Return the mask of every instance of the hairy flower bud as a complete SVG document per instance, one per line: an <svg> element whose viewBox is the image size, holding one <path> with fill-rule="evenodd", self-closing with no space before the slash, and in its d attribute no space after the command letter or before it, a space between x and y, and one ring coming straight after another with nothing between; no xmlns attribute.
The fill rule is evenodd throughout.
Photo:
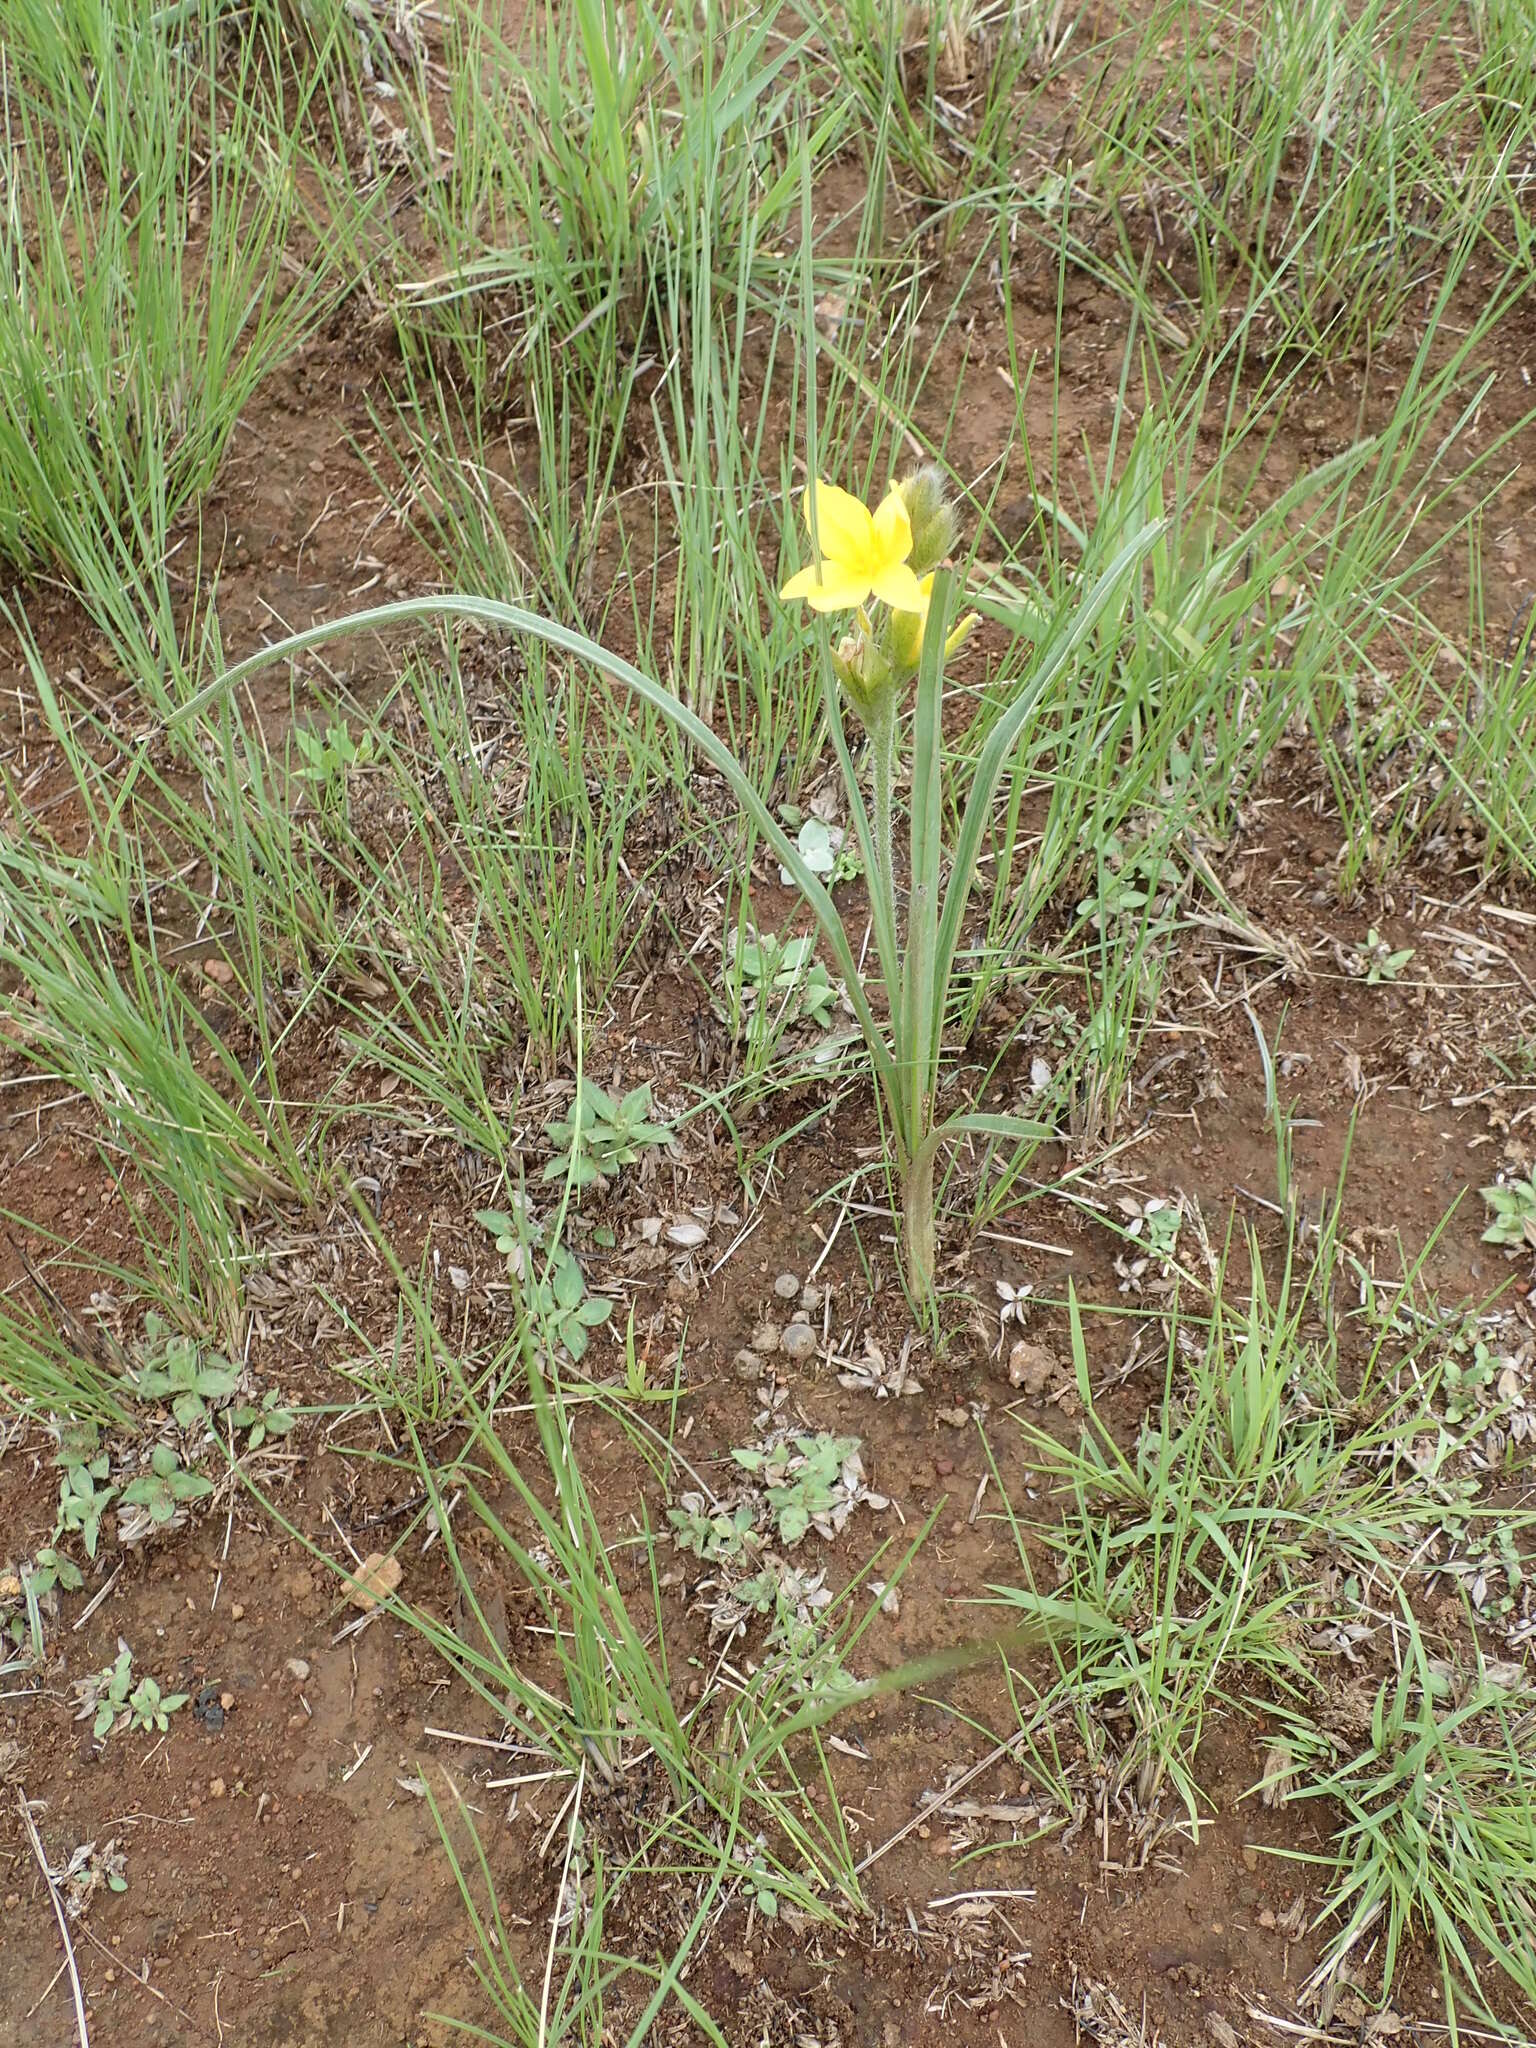
<svg viewBox="0 0 1536 2048"><path fill-rule="evenodd" d="M912 534L911 568L920 579L939 566L950 555L958 536L958 523L946 494L943 474L936 466L928 465L898 484L907 512Z"/></svg>

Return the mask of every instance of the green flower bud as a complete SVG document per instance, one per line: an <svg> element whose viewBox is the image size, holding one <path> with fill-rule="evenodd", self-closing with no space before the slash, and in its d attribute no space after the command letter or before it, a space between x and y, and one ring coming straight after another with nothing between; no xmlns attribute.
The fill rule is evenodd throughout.
<svg viewBox="0 0 1536 2048"><path fill-rule="evenodd" d="M913 539L910 564L918 578L926 576L944 562L953 549L958 537L958 522L946 494L943 473L930 464L898 484L907 512Z"/></svg>
<svg viewBox="0 0 1536 2048"><path fill-rule="evenodd" d="M888 642L893 661L900 670L910 673L915 672L919 666L925 629L925 619L917 613L895 612L889 617Z"/></svg>
<svg viewBox="0 0 1536 2048"><path fill-rule="evenodd" d="M866 633L860 631L846 636L832 654L833 669L860 718L867 724L880 696L893 685L894 679L890 662Z"/></svg>

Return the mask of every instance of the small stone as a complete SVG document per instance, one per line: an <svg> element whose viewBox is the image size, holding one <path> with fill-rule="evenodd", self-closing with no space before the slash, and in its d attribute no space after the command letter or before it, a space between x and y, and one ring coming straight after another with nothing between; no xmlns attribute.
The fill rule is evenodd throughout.
<svg viewBox="0 0 1536 2048"><path fill-rule="evenodd" d="M1022 1339L1012 1345L1008 1358L1007 1375L1010 1384L1032 1397L1039 1397L1057 1376L1059 1369L1057 1356L1044 1346Z"/></svg>
<svg viewBox="0 0 1536 2048"><path fill-rule="evenodd" d="M770 1355L779 1348L783 1331L780 1325L771 1321L763 1321L754 1331L750 1341L752 1349L760 1354Z"/></svg>
<svg viewBox="0 0 1536 2048"><path fill-rule="evenodd" d="M1256 1871L1258 1867L1259 1853L1256 1847L1250 1844L1243 1846L1241 1853L1244 1865L1250 1871Z"/></svg>
<svg viewBox="0 0 1536 2048"><path fill-rule="evenodd" d="M823 1297L823 1290L819 1285L807 1283L800 1293L800 1306L802 1310L813 1314L821 1308Z"/></svg>
<svg viewBox="0 0 1536 2048"><path fill-rule="evenodd" d="M774 1282L774 1294L783 1301L793 1301L800 1293L801 1283L797 1275L787 1271L779 1274Z"/></svg>
<svg viewBox="0 0 1536 2048"><path fill-rule="evenodd" d="M1258 1925L1263 1929L1272 1930L1276 1925L1276 1916L1272 1910L1264 1909L1257 1916Z"/></svg>
<svg viewBox="0 0 1536 2048"><path fill-rule="evenodd" d="M231 1613L232 1619L237 1622L243 1620L245 1613L245 1609L243 1603L236 1602L232 1604Z"/></svg>
<svg viewBox="0 0 1536 2048"><path fill-rule="evenodd" d="M305 1659L298 1657L291 1657L286 1660L285 1667L288 1674L295 1680L301 1683L307 1680L310 1675L310 1666Z"/></svg>
<svg viewBox="0 0 1536 2048"><path fill-rule="evenodd" d="M784 1330L780 1345L784 1355L791 1363L805 1363L812 1358L818 1347L818 1339L816 1333L807 1323L793 1323Z"/></svg>
<svg viewBox="0 0 1536 2048"><path fill-rule="evenodd" d="M219 1696L219 1705L226 1714L235 1707L235 1695L228 1691L222 1691Z"/></svg>
<svg viewBox="0 0 1536 2048"><path fill-rule="evenodd" d="M217 1800L224 1798L226 1790L225 1781L220 1777L215 1777L209 1781L208 1791L210 1798Z"/></svg>
<svg viewBox="0 0 1536 2048"><path fill-rule="evenodd" d="M220 958L213 958L203 962L203 973L208 980L222 987L229 987L235 980L235 970L228 962Z"/></svg>
<svg viewBox="0 0 1536 2048"><path fill-rule="evenodd" d="M763 1361L756 1351L744 1347L736 1353L733 1360L732 1370L736 1377L744 1381L755 1382L761 1377L763 1370Z"/></svg>

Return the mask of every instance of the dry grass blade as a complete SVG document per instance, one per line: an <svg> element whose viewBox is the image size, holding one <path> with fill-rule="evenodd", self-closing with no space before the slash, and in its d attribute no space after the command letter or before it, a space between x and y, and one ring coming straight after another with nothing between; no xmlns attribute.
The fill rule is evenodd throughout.
<svg viewBox="0 0 1536 2048"><path fill-rule="evenodd" d="M17 1786L16 1796L18 1809L35 1861L47 1887L58 1926L71 1985L80 2048L90 2048L85 2002L63 1902L53 1877L24 1791Z"/></svg>

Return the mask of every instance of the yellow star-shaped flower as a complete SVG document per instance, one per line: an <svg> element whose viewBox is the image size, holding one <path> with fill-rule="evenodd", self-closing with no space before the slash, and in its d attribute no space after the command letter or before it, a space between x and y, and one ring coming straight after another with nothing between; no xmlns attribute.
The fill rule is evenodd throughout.
<svg viewBox="0 0 1536 2048"><path fill-rule="evenodd" d="M814 484L815 532L821 559L793 575L779 593L786 600L803 597L815 611L828 612L858 608L872 596L896 610L921 614L927 609L922 589L909 563L914 538L903 494L894 483L874 513L850 493L818 479ZM812 502L809 490L803 502L808 531L812 525Z"/></svg>

